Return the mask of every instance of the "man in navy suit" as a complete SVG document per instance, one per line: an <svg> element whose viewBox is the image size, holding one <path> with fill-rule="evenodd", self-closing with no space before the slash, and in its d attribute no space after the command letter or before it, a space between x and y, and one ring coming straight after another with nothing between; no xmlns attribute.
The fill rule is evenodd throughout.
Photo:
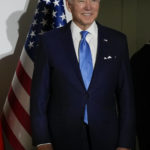
<svg viewBox="0 0 150 150"><path fill-rule="evenodd" d="M95 22L95 20L98 14L100 2L99 0L66 0L68 10L72 13L73 20L64 27L50 31L41 37L36 57L33 78L31 94L31 119L33 144L36 145L38 150L129 150L134 147L135 137L135 116L132 83L131 79L127 43L125 35L119 32L103 26ZM88 54L81 53L83 49L88 51ZM83 39L80 34L87 32ZM86 80L89 84L87 88L85 85ZM82 54L86 57L82 58ZM87 77L90 73L91 77ZM83 64L80 63L82 59ZM84 70L81 68L84 66ZM88 58L91 60L86 60Z"/></svg>

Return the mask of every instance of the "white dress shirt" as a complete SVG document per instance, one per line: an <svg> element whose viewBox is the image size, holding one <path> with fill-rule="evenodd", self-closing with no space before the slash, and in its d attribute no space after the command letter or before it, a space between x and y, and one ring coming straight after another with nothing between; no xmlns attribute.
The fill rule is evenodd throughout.
<svg viewBox="0 0 150 150"><path fill-rule="evenodd" d="M86 40L88 43L90 47L91 51L92 58L93 68L94 68L96 60L98 40L98 28L96 23L94 21L91 26L85 31L88 31L89 33L88 35L87 33ZM83 30L81 29L72 21L71 24L71 30L73 41L74 46L76 55L79 62L79 45L81 38L81 34L79 33Z"/></svg>
<svg viewBox="0 0 150 150"><path fill-rule="evenodd" d="M91 26L85 31L88 31L89 33L88 35L87 33L86 40L88 43L90 47L91 51L92 58L93 68L94 68L96 60L97 51L98 39L98 28L95 22L93 22ZM72 20L71 25L71 27L70 25L72 35L73 41L74 46L76 55L77 57L78 62L79 60L79 46L81 38L81 34L79 33L82 31ZM37 147L42 145L49 144L53 144L51 143L45 143L37 145Z"/></svg>

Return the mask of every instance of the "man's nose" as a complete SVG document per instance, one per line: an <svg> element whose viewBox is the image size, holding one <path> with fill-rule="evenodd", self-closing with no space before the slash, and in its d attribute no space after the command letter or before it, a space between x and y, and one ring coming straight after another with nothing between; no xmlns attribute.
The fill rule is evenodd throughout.
<svg viewBox="0 0 150 150"><path fill-rule="evenodd" d="M85 8L86 10L90 10L91 8L91 0L86 0L85 3Z"/></svg>

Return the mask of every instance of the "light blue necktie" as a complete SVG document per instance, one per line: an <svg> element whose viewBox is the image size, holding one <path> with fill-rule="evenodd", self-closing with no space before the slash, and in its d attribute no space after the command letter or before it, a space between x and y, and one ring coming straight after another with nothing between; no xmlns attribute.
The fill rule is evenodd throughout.
<svg viewBox="0 0 150 150"><path fill-rule="evenodd" d="M79 49L79 61L80 69L84 83L86 89L87 91L92 77L93 69L92 59L91 52L89 45L86 40L86 37L88 33L87 31L82 31L80 32L81 34L81 39ZM85 106L84 121L87 125L88 124L88 120L87 107L87 103Z"/></svg>

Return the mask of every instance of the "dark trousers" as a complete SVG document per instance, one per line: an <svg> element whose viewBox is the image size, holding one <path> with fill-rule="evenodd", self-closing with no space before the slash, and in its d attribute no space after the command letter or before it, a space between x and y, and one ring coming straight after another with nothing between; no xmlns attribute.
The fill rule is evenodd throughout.
<svg viewBox="0 0 150 150"><path fill-rule="evenodd" d="M92 150L91 147L91 143L89 131L89 128L87 124L83 123L82 137L82 150Z"/></svg>

